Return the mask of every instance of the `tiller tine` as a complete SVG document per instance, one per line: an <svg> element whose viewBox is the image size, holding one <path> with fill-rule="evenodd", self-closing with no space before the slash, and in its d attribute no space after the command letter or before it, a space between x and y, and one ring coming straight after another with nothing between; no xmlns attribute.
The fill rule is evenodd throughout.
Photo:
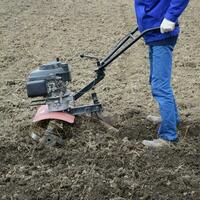
<svg viewBox="0 0 200 200"><path fill-rule="evenodd" d="M112 120L107 116L103 116L102 113L98 112L95 112L93 116L97 119L100 121L98 122L101 122L103 126L104 126L109 130L116 132L119 132L119 129L115 128L112 124Z"/></svg>
<svg viewBox="0 0 200 200"><path fill-rule="evenodd" d="M62 135L60 134L63 131L58 122L66 122L70 124L73 124L75 119L75 116L65 112L50 112L48 111L48 107L47 105L43 105L39 107L36 114L33 119L35 131L34 129L31 135L31 138L37 142L44 145L53 146L64 145L64 141Z"/></svg>

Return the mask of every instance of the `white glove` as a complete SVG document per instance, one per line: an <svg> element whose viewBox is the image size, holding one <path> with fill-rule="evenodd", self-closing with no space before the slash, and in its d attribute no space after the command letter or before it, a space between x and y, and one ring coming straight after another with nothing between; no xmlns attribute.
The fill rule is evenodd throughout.
<svg viewBox="0 0 200 200"><path fill-rule="evenodd" d="M160 32L163 33L169 32L174 30L175 28L175 23L166 19L165 17L160 26Z"/></svg>

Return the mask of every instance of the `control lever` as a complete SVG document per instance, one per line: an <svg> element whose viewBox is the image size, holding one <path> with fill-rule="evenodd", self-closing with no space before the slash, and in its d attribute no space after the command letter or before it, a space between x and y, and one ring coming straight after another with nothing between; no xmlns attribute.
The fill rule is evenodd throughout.
<svg viewBox="0 0 200 200"><path fill-rule="evenodd" d="M97 66L100 66L100 62L99 58L98 58L94 56L82 54L79 56L82 58L92 59L97 61Z"/></svg>

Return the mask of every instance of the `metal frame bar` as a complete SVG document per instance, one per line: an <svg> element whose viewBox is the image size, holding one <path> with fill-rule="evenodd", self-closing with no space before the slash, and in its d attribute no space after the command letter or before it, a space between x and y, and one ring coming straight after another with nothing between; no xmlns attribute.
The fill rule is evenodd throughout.
<svg viewBox="0 0 200 200"><path fill-rule="evenodd" d="M90 113L101 112L102 110L102 106L99 102L98 104L94 104L90 105L80 106L68 109L67 112L73 115L80 115L84 113Z"/></svg>

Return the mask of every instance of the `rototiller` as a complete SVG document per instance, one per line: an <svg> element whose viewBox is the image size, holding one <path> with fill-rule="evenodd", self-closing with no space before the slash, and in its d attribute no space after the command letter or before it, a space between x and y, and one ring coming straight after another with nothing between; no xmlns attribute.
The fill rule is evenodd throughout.
<svg viewBox="0 0 200 200"><path fill-rule="evenodd" d="M34 115L33 122L36 123L43 122L47 122L47 125L50 120L55 120L60 121L66 123L73 124L75 120L75 116L83 114L93 113L102 120L99 114L102 112L102 106L99 101L95 92L92 92L91 98L93 101L93 103L89 105L79 106L75 106L75 101L81 97L90 90L94 88L100 81L104 79L105 75L105 71L106 67L110 64L123 53L128 49L141 38L146 34L154 31L158 31L161 29L157 28L149 29L138 35L138 28L129 33L117 43L113 50L111 50L105 58L101 59L92 56L81 54L81 58L95 59L97 64L97 68L95 71L97 77L80 90L77 92L72 92L66 87L71 81L71 73L69 65L65 63L61 63L57 57L57 60L41 66L37 69L31 72L28 78L26 86L27 92L28 97L34 98L38 97L42 97L42 99L36 99L32 101L32 105L40 105L35 116ZM47 128L43 136L41 137L33 131L32 135L31 135L34 140L41 141L48 145L63 144L63 139L59 136L51 129Z"/></svg>

